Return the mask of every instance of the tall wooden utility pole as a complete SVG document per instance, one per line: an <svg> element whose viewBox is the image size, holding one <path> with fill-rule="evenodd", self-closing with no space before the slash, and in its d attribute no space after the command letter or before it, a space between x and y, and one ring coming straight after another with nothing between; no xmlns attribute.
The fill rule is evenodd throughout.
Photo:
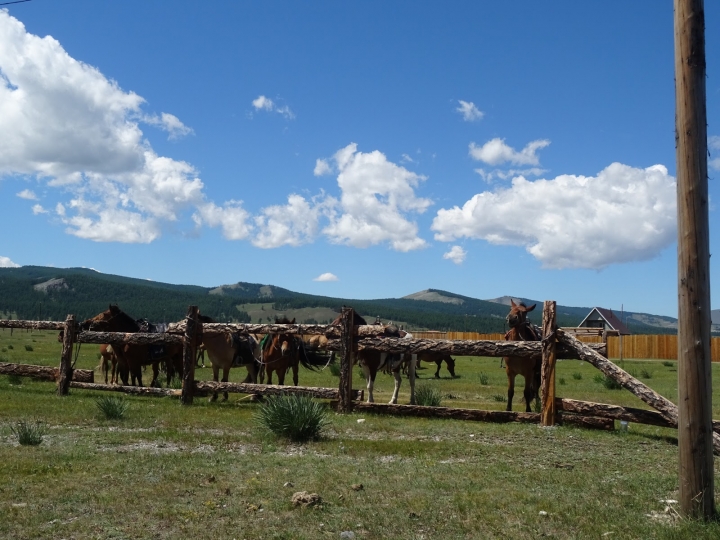
<svg viewBox="0 0 720 540"><path fill-rule="evenodd" d="M678 390L679 420L678 424L680 504L683 516L710 519L714 514L714 491L711 414L711 358L710 341L711 327L709 275L709 232L707 160L705 31L703 0L674 0L677 178L678 236Z"/></svg>

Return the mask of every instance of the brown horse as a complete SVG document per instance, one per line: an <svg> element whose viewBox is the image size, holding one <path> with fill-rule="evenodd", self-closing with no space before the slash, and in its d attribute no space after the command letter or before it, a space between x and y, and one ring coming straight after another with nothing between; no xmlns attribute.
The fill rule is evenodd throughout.
<svg viewBox="0 0 720 540"><path fill-rule="evenodd" d="M231 366L246 366L248 373L247 378L242 382L251 383L257 383L260 365L259 359L255 357L256 341L253 336L234 333L214 334L207 334L203 333L202 347L207 354L212 366L214 382L218 382L220 368L223 372L222 382L227 382ZM209 317L200 315L200 320L204 323L216 322ZM213 393L209 400L212 402L217 400L217 393ZM223 401L228 400L228 392L223 392Z"/></svg>
<svg viewBox="0 0 720 540"><path fill-rule="evenodd" d="M437 365L437 369L434 375L434 378L439 379L442 362L444 361L449 372L452 378L456 378L455 369L455 360L449 354L445 353L429 351L419 352L417 356L418 368L422 361L433 362Z"/></svg>
<svg viewBox="0 0 720 540"><path fill-rule="evenodd" d="M119 373L124 385L128 385L128 373L133 385L142 386L142 366L153 365L153 378L150 386L158 386L159 365L162 361L166 364L168 384L176 371L182 375L182 344L149 345L119 344L111 348L117 359ZM151 331L150 327L145 328L146 321L137 321L122 311L115 305L111 305L107 310L79 324L81 330L92 331L137 333L144 330Z"/></svg>
<svg viewBox="0 0 720 540"><path fill-rule="evenodd" d="M530 404L533 399L538 397L541 375L541 358L512 357L504 357L508 382L508 395L506 411L511 411L515 384L515 378L518 374L523 376L525 380L525 385L523 393L526 404L526 412L531 412ZM511 329L505 335L505 340L514 341L540 341L540 333L532 323L527 320L527 314L535 308L537 304L527 307L523 302L516 304L511 298L511 310L506 319Z"/></svg>
<svg viewBox="0 0 720 540"><path fill-rule="evenodd" d="M378 370L393 374L395 381L394 391L390 400L389 404L397 404L403 371L406 367L410 386L410 403L415 405L415 385L417 358L418 354L405 354L388 353L371 350L361 350L356 354L355 363L359 364L367 381L368 403L374 403L373 393L375 380ZM397 326L391 324L384 327L384 336L389 337L394 337L406 339L412 339L412 334L399 330ZM365 319L355 313L353 322L357 325L367 325ZM342 317L338 316L332 324L339 325Z"/></svg>
<svg viewBox="0 0 720 540"><path fill-rule="evenodd" d="M267 384L272 384L272 373L276 372L279 385L284 385L285 376L288 370L292 369L293 375L293 385L298 386L298 377L299 365L314 371L319 367L325 365L324 359L313 351L307 349L301 335L276 333L267 335L261 342L262 356L260 381L264 381L263 370L267 375ZM275 324L295 324L295 319L289 320L284 317L275 319Z"/></svg>

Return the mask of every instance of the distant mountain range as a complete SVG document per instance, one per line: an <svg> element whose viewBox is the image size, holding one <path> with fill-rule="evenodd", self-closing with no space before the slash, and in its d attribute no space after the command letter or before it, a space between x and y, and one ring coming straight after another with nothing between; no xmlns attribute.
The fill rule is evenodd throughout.
<svg viewBox="0 0 720 540"><path fill-rule="evenodd" d="M352 306L356 311L370 320L380 319L404 324L413 329L495 332L503 332L511 296L482 300L434 289L425 290L404 297L368 300L332 298L295 292L271 285L241 282L213 287L171 284L101 273L90 269L26 266L17 268L0 268L0 316L36 320L63 320L68 313L75 314L79 320L88 318L104 310L111 302L135 317L144 317L154 321L179 321L186 313L188 305L198 305L202 313L221 321L251 322L268 321L281 314L302 322L328 323L335 317L343 305ZM622 318L632 332L644 334L676 333L677 319L643 313L624 312ZM592 307L574 307L557 305L557 317L559 326L577 326L590 311ZM516 301L539 305L531 315L533 322L540 323L543 302L531 299L511 297ZM714 320L720 320L720 310L713 312Z"/></svg>

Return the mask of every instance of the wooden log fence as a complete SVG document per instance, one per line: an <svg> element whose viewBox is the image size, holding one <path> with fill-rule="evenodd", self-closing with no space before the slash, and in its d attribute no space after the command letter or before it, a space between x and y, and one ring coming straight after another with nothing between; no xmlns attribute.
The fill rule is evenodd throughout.
<svg viewBox="0 0 720 540"><path fill-rule="evenodd" d="M348 412L352 410L404 415L462 419L497 422L532 422L550 426L555 423L578 425L599 429L612 429L616 420L674 428L678 425L677 407L607 359L607 343L582 343L570 333L555 326L555 302L545 302L543 317L543 340L539 342L484 340L401 339L385 336L384 327L379 325L353 325L353 308L343 308L340 325L199 323L197 307L190 306L186 320L171 324L168 333L157 334L78 331L74 318L70 314L65 322L0 320L0 328L64 330L61 368L30 366L19 368L17 364L0 364L0 374L18 373L18 369L38 373L39 377L58 381L58 395L65 395L68 388L110 391L149 396L180 396L183 403L190 404L194 395L207 395L214 392L231 392L247 394L270 395L301 393L337 402L339 411ZM510 356L533 357L542 361L543 382L542 387L541 413L529 413L362 403L364 391L352 389L352 369L354 353L363 349L392 353L442 352L455 355L497 357ZM198 381L194 379L195 355L201 334L228 333L285 333L297 335L324 335L327 339L324 350L341 352L341 374L339 388L318 388ZM184 344L184 373L182 390L93 384L91 370L71 370L71 352L73 343ZM575 358L587 361L652 407L655 411L566 399L555 396L554 360L564 358ZM713 421L713 445L716 452L720 452L720 422Z"/></svg>
<svg viewBox="0 0 720 540"><path fill-rule="evenodd" d="M0 363L0 374L5 375L13 375L41 380L57 382L60 377L60 369L57 367L22 364L10 363ZM72 372L72 380L82 382L94 382L94 370L74 369Z"/></svg>

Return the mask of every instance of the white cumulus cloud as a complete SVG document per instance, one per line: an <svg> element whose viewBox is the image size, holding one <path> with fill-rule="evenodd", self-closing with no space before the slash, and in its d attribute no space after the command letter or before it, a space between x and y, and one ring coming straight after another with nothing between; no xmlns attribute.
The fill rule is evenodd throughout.
<svg viewBox="0 0 720 540"><path fill-rule="evenodd" d="M395 250L403 252L426 247L427 242L418 236L418 225L407 217L411 213L422 213L433 203L429 200L415 196L415 189L425 178L387 160L386 156L377 150L369 153L358 152L357 144L353 143L338 151L332 158L339 173L337 179L341 192L340 200L333 207L328 200L328 217L331 223L321 231L333 242L363 248L387 242Z"/></svg>
<svg viewBox="0 0 720 540"><path fill-rule="evenodd" d="M314 170L314 176L321 176L325 175L332 174L333 170L327 160L323 159L317 159L316 164Z"/></svg>
<svg viewBox="0 0 720 540"><path fill-rule="evenodd" d="M674 178L668 175L667 169L661 165L640 169L614 162L595 177L562 175L550 180L542 179L531 182L522 177L515 178L510 188L476 194L461 207L439 210L432 224L436 240L450 242L459 238L482 239L491 243L522 246L547 268L602 268L611 264L651 259L676 239L676 187Z"/></svg>
<svg viewBox="0 0 720 540"><path fill-rule="evenodd" d="M261 95L251 102L254 108L259 111L275 112L288 119L293 119L295 115L288 106L279 106L271 99L263 95Z"/></svg>
<svg viewBox="0 0 720 540"><path fill-rule="evenodd" d="M15 268L20 267L20 265L15 263L9 258L4 256L0 256L0 268Z"/></svg>
<svg viewBox="0 0 720 540"><path fill-rule="evenodd" d="M48 212L43 206L39 204L35 204L32 208L32 211L34 215L43 214L48 213Z"/></svg>
<svg viewBox="0 0 720 540"><path fill-rule="evenodd" d="M514 165L539 166L539 158L535 152L549 145L550 141L545 139L533 141L529 143L521 150L517 151L505 143L504 139L499 138L495 138L478 147L475 143L470 143L469 148L469 154L474 159L494 166L509 162Z"/></svg>
<svg viewBox="0 0 720 540"><path fill-rule="evenodd" d="M482 119L484 115L484 113L478 109L474 103L461 100L458 100L459 105L455 110L463 115L463 120L468 121L474 121Z"/></svg>
<svg viewBox="0 0 720 540"><path fill-rule="evenodd" d="M23 199L30 200L38 200L36 194L32 191L28 189L26 189L17 193L16 196Z"/></svg>
<svg viewBox="0 0 720 540"><path fill-rule="evenodd" d="M712 136L708 138L708 145L710 152L711 159L709 160L708 165L709 168L715 170L720 171L720 136Z"/></svg>
<svg viewBox="0 0 720 540"><path fill-rule="evenodd" d="M319 224L319 217L322 206L307 200L299 195L293 194L288 197L288 205L269 206L263 209L261 215L255 217L256 235L252 241L253 245L262 248L276 248L284 245L299 246L311 242L315 238Z"/></svg>
<svg viewBox="0 0 720 540"><path fill-rule="evenodd" d="M327 272L329 273L324 273L317 277L313 279L313 281L322 282L340 281L339 280L339 278L335 275L331 273Z"/></svg>
<svg viewBox="0 0 720 540"><path fill-rule="evenodd" d="M461 246L456 245L451 247L451 249L443 255L443 259L449 260L458 265L462 263L466 259L467 253Z"/></svg>
<svg viewBox="0 0 720 540"><path fill-rule="evenodd" d="M169 133L168 138L172 140L180 138L195 132L192 129L183 124L175 115L163 112L159 117L155 115L149 116L145 116L143 119L144 122L157 127Z"/></svg>

